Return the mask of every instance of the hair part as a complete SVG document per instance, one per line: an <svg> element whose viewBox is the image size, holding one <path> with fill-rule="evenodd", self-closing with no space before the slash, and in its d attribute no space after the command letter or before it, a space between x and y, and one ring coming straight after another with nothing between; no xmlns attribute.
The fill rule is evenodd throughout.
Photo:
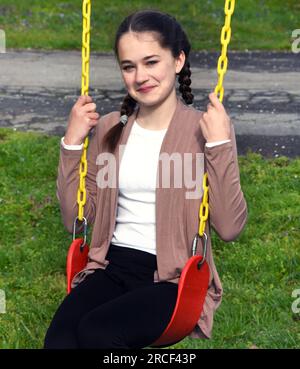
<svg viewBox="0 0 300 369"><path fill-rule="evenodd" d="M162 48L170 50L174 58L178 58L182 50L185 54L185 63L178 75L179 90L186 104L192 104L194 99L191 88L191 74L189 56L191 46L185 33L181 26L174 17L166 13L156 10L141 10L133 13L126 17L120 25L116 34L114 46L114 54L119 61L118 47L120 39L123 35L129 32L141 33L144 32L151 32L155 34L158 42ZM124 125L121 121L109 130L104 137L104 143L107 145L110 152L114 151L121 136ZM128 94L123 99L120 111L121 115L131 116L136 108L137 101Z"/></svg>

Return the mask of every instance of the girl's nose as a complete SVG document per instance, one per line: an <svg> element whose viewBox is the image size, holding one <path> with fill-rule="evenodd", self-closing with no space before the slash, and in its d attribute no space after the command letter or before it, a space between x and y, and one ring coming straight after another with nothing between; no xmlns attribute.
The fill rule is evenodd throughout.
<svg viewBox="0 0 300 369"><path fill-rule="evenodd" d="M148 80L147 70L146 72L145 68L141 67L137 67L136 72L136 82L137 84L141 84L146 81Z"/></svg>

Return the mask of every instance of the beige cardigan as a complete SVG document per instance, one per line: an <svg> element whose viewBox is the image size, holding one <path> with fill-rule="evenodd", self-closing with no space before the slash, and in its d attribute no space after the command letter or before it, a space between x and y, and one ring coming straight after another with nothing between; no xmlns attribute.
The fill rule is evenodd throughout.
<svg viewBox="0 0 300 369"><path fill-rule="evenodd" d="M198 122L203 113L185 104L177 96L177 106L161 146L161 153L192 153L194 166L196 153L205 153L205 170L208 174L209 190L209 221L206 225L208 240L207 260L210 268L210 282L202 313L193 331L189 336L193 338L211 338L214 312L221 302L223 289L213 259L210 236L210 226L212 226L222 240L228 242L236 239L244 228L247 220L247 207L242 190L241 190L234 128L231 123L231 141L218 146L207 148ZM156 191L156 236L157 268L153 277L154 282L166 280L178 284L180 273L191 254L192 241L199 228L199 209L202 198L186 199L187 188L164 188L157 186ZM109 261L105 259L114 232L117 208L118 180L120 157L116 154L116 169L110 172L115 174L116 188L105 187L96 184L97 172L105 166L96 164L98 154L106 152L103 143L103 136L111 127L119 122L120 112L114 111L101 118L90 139L88 150L88 172L86 178L87 199L83 214L93 228L88 263L85 269L75 276L72 283L73 288L97 268L105 269ZM63 222L68 232L72 233L73 222L78 213L77 196L79 181L79 166L82 150L66 150L61 144L57 183L57 195L60 205ZM119 154L119 145L125 145L138 110L138 106L123 129L121 139L115 152ZM202 254L202 239L198 244L197 254ZM82 232L81 225L77 231ZM171 178L175 173L171 170Z"/></svg>

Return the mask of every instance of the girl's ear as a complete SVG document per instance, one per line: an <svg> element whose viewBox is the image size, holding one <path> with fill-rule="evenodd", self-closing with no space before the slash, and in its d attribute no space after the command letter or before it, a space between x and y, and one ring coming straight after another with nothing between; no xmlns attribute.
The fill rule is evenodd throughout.
<svg viewBox="0 0 300 369"><path fill-rule="evenodd" d="M185 59L185 54L183 50L181 50L180 54L176 59L176 74L179 74L184 65L185 61L186 57Z"/></svg>

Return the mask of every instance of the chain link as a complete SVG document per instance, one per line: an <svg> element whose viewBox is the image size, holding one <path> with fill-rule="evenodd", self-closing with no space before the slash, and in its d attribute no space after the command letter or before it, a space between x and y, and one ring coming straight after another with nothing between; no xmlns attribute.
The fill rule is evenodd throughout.
<svg viewBox="0 0 300 369"><path fill-rule="evenodd" d="M227 48L230 41L231 35L231 26L230 28L231 21L231 17L234 11L235 4L235 0L225 0L225 5L224 9L225 17L225 23L223 27L221 33L221 41L222 49L221 54L218 60L217 70L218 72L218 82L215 91L221 103L223 101L224 91L223 83L225 72L226 74L228 63L227 52ZM202 200L199 211L200 224L199 227L199 235L202 237L204 233L209 211L208 196L209 187L208 184L208 177L206 172L203 178L203 191L204 191Z"/></svg>
<svg viewBox="0 0 300 369"><path fill-rule="evenodd" d="M82 76L81 91L81 95L88 95L89 85L89 72L90 50L90 29L91 7L91 0L83 0L82 10L83 20L82 45ZM87 174L87 149L89 141L87 136L84 142L82 155L79 168L79 176L80 174L79 186L77 194L78 212L78 218L81 222L84 217L84 206L86 202L86 197L85 178Z"/></svg>

